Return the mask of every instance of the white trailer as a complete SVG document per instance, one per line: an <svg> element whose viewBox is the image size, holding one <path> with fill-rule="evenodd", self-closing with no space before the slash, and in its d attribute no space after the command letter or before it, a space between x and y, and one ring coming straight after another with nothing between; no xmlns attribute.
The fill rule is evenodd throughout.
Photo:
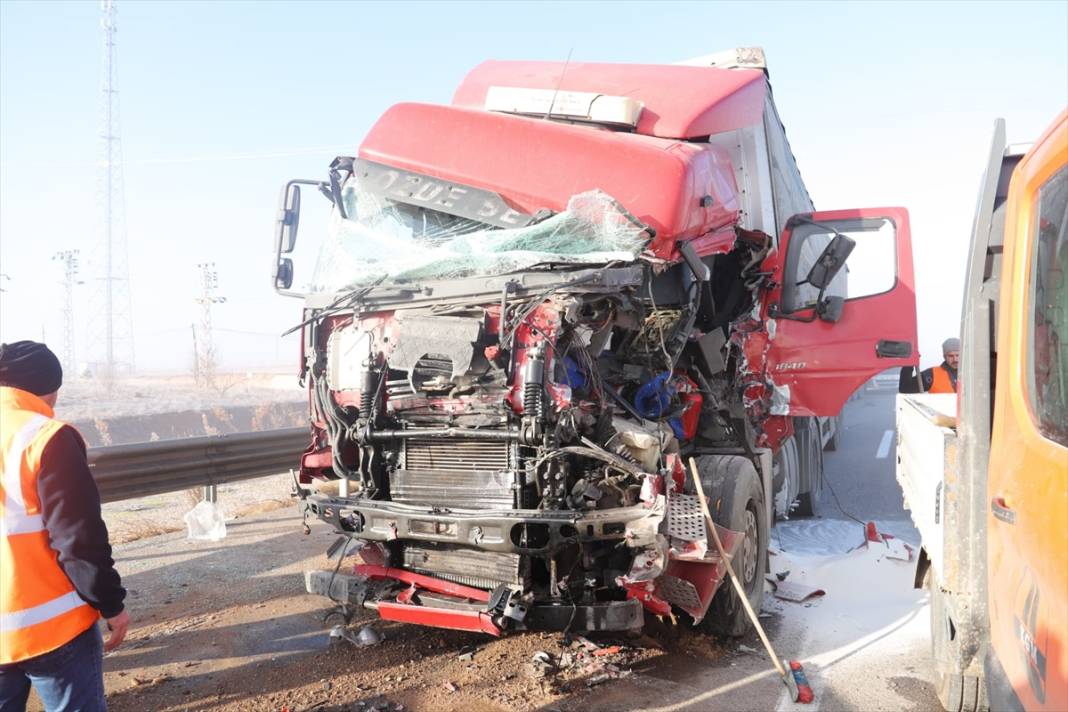
<svg viewBox="0 0 1068 712"><path fill-rule="evenodd" d="M815 207L802 178L773 98L771 85L768 80L762 123L710 136L709 142L727 151L736 170L741 204L741 227L771 235L777 242L790 216L814 211ZM787 518L792 511L800 515L814 515L823 478L823 451L838 448L842 416L830 417L794 417L794 437L784 442L775 458L774 469L774 509L777 517ZM734 69L759 69L768 77L766 58L761 47L733 49L678 62L682 65ZM805 242L801 260L811 265L825 245L816 239ZM827 293L844 295L848 268L842 271Z"/></svg>

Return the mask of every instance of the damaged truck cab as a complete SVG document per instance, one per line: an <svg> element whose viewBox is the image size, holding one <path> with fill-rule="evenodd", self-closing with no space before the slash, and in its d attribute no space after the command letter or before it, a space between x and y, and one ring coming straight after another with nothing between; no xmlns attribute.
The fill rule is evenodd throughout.
<svg viewBox="0 0 1068 712"><path fill-rule="evenodd" d="M630 630L641 627L645 610L661 617L678 612L711 630L741 635L747 621L714 551L683 463L694 457L722 539L754 605L761 600L770 522L818 493L825 427L857 386L888 367L916 364L916 323L908 216L903 208L814 212L778 119L760 50L736 50L681 66L486 62L467 75L450 106L399 103L381 116L354 155L335 159L325 180L291 181L283 191L276 238L275 288L304 299L301 377L308 387L311 436L300 469L302 508L341 533L334 555L360 554L354 572L310 572L307 587L350 606L371 607L386 619L491 633L525 629ZM324 194L331 213L316 264L293 290L302 184ZM336 491L310 485L339 479Z"/></svg>

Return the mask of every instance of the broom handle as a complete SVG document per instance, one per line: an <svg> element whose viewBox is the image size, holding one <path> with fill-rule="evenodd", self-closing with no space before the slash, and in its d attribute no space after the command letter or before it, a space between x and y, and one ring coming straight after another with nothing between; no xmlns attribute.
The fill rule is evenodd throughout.
<svg viewBox="0 0 1068 712"><path fill-rule="evenodd" d="M764 630L750 604L743 588L732 567L731 562L718 536L715 524L711 516L696 466L695 460L691 456L690 461L691 471L701 508L710 530L716 547L721 558L725 563L727 571L742 604L752 622L762 642L780 675L786 677L787 673L782 663L776 654Z"/></svg>

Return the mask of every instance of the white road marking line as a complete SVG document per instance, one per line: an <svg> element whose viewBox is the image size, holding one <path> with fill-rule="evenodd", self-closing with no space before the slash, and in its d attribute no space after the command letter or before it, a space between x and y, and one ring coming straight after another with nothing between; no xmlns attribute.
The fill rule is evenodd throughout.
<svg viewBox="0 0 1068 712"><path fill-rule="evenodd" d="M886 430L883 436L876 454L876 459L884 459L888 456L893 438L894 430Z"/></svg>

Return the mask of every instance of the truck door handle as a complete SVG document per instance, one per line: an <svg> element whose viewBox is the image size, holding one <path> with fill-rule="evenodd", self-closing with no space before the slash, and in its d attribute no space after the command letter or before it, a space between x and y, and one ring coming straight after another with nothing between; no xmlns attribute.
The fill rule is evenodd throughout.
<svg viewBox="0 0 1068 712"><path fill-rule="evenodd" d="M912 344L906 341L880 340L876 346L876 356L882 358L906 358L912 355Z"/></svg>
<svg viewBox="0 0 1068 712"><path fill-rule="evenodd" d="M1006 504L1003 497L996 497L991 500L991 507L993 515L999 520L1009 524L1015 524L1016 520L1016 512Z"/></svg>

